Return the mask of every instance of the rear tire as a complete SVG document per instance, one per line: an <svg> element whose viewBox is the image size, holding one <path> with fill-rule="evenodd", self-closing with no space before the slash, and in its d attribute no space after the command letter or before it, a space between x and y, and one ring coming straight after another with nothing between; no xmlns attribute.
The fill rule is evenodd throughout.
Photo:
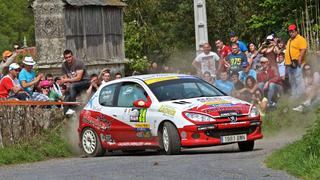
<svg viewBox="0 0 320 180"><path fill-rule="evenodd" d="M241 152L242 151L252 151L254 148L254 141L246 141L242 142L238 142L238 146Z"/></svg>
<svg viewBox="0 0 320 180"><path fill-rule="evenodd" d="M165 154L170 155L179 154L181 149L181 143L179 134L177 129L172 123L168 122L164 122L163 128L162 129L160 134L159 132L160 138L160 146L163 150Z"/></svg>
<svg viewBox="0 0 320 180"><path fill-rule="evenodd" d="M87 156L92 157L102 156L104 155L106 150L102 148L101 143L97 134L92 128L85 128L82 133L81 138L81 146L83 151Z"/></svg>

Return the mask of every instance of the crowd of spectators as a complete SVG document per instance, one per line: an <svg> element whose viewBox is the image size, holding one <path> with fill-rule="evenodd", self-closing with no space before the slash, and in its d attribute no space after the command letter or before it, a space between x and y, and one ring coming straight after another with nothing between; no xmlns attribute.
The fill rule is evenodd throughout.
<svg viewBox="0 0 320 180"><path fill-rule="evenodd" d="M305 57L307 46L306 40L299 34L296 26L292 24L288 27L289 39L287 43L277 37L273 34L267 36L264 42L257 46L253 42L247 44L240 40L235 32L230 33L230 46L226 45L220 38L214 42L218 52L213 52L210 43L203 44L201 53L191 62L193 66L197 71L198 75L227 94L253 103L257 105L263 114L269 107L276 107L279 97L291 87L291 93L292 98L304 98L304 102L293 110L302 111L306 106L310 106L317 96L320 82L320 77L319 73L312 70L310 65L306 62ZM33 68L36 63L32 57L25 57L20 65L14 62L17 55L15 52L7 51L3 51L3 59L0 65L0 98L24 100L49 101L60 101L75 102L81 91L84 91L88 99L96 92L100 85L104 84L113 79L118 79L124 77L120 72L116 73L113 78L109 69L103 69L100 74L93 74L89 75L84 62L74 56L72 50L65 50L63 54L64 60L62 64L62 76L55 77L50 74L36 73ZM164 65L160 68L156 62L152 62L147 73L166 73L175 71L172 67ZM72 106L65 106L65 112L72 111ZM139 72L134 72L133 75L140 74Z"/></svg>

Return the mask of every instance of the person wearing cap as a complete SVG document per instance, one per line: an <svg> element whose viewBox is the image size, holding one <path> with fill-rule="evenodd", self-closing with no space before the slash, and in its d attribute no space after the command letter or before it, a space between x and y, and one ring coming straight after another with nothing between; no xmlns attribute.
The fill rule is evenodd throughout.
<svg viewBox="0 0 320 180"><path fill-rule="evenodd" d="M33 94L34 87L38 84L40 80L44 77L42 73L39 73L37 77L33 68L33 67L36 63L33 59L32 57L26 56L23 61L24 67L19 74L19 81L21 85L28 94L32 96Z"/></svg>
<svg viewBox="0 0 320 180"><path fill-rule="evenodd" d="M247 55L248 55L248 49L246 45L242 40L241 42L235 32L231 32L230 35L230 39L231 43L237 43L239 45L240 51Z"/></svg>
<svg viewBox="0 0 320 180"><path fill-rule="evenodd" d="M1 79L0 84L0 98L15 98L21 100L25 100L29 97L28 95L23 89L20 85L18 80L17 77L19 73L20 67L18 64L14 63L13 63L9 65L9 73Z"/></svg>
<svg viewBox="0 0 320 180"><path fill-rule="evenodd" d="M239 72L239 79L241 82L245 84L246 80L248 76L252 76L256 81L257 79L257 75L255 70L248 68L249 67L249 63L247 62L243 62L242 65L243 70Z"/></svg>
<svg viewBox="0 0 320 180"><path fill-rule="evenodd" d="M57 101L61 100L62 96L63 95L60 95L53 90L53 81L45 80L41 80L43 81L40 81L39 85L41 89L41 93L45 96L38 96L42 98L44 99L37 99L40 101Z"/></svg>
<svg viewBox="0 0 320 180"><path fill-rule="evenodd" d="M14 60L17 54L15 53L10 52L12 51L6 50L5 50L2 55L2 60L0 64L0 79L6 74L8 73L8 69L7 69L11 63L13 63Z"/></svg>
<svg viewBox="0 0 320 180"><path fill-rule="evenodd" d="M291 92L292 90L291 96L294 98L299 98L303 93L304 87L303 83L302 70L301 66L306 62L305 57L307 49L307 42L305 38L300 35L299 34L297 28L295 24L291 24L288 28L288 33L289 31L290 38L287 43L285 53L285 64L288 70L289 81L291 86Z"/></svg>
<svg viewBox="0 0 320 180"><path fill-rule="evenodd" d="M268 94L268 99L270 107L271 106L275 106L275 102L273 101L276 94L277 93L281 91L282 87L282 81L276 68L270 66L268 58L264 57L261 57L260 62L262 66L262 70L257 74L258 85L259 87L263 92Z"/></svg>
<svg viewBox="0 0 320 180"><path fill-rule="evenodd" d="M275 39L274 35L268 35L266 39L259 48L258 51L261 54L265 57L267 57L269 61L269 65L271 65L273 67L277 67L277 62L276 60L279 49L277 45L277 41Z"/></svg>
<svg viewBox="0 0 320 180"><path fill-rule="evenodd" d="M216 53L211 51L211 45L208 43L204 43L202 49L203 47L203 52L198 55L193 61L192 64L197 70L199 75L200 75L204 74L207 70L214 78L217 75L217 71L218 65L220 58Z"/></svg>
<svg viewBox="0 0 320 180"><path fill-rule="evenodd" d="M237 43L232 43L231 48L232 46L232 53L227 56L226 61L229 73L232 74L233 72L237 72L237 73L242 70L242 64L245 62L247 62L247 56L243 53L240 51L239 46Z"/></svg>

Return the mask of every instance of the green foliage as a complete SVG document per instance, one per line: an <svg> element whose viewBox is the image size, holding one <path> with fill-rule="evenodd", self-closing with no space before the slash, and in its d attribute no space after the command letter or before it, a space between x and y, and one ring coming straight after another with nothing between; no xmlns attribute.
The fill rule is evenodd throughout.
<svg viewBox="0 0 320 180"><path fill-rule="evenodd" d="M266 162L268 166L274 169L286 170L289 173L304 179L320 179L320 172L320 140L319 138L320 134L320 113L319 111L315 113L317 116L316 120L313 126L309 128L309 129L302 139L293 143L289 145L284 148L277 151L267 158ZM301 122L307 120L306 116L305 118L301 117Z"/></svg>
<svg viewBox="0 0 320 180"><path fill-rule="evenodd" d="M71 151L68 145L65 140L61 138L60 132L49 131L45 132L41 135L35 137L30 141L24 142L0 149L0 165L8 164L12 164L28 162L32 162L44 160L51 158L63 157L67 157L71 156Z"/></svg>
<svg viewBox="0 0 320 180"><path fill-rule="evenodd" d="M21 46L23 45L23 39L25 35L28 41L29 46L35 44L34 27L34 19L32 9L30 6L31 2L24 0L9 0L11 1L4 0L0 0L0 20L1 18L0 25L0 52L2 52L6 49L13 50L13 44L17 44Z"/></svg>

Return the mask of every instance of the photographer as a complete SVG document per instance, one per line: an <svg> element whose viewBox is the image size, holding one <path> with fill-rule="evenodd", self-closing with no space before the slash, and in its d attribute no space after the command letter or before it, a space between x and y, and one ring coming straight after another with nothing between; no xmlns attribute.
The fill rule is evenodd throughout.
<svg viewBox="0 0 320 180"><path fill-rule="evenodd" d="M273 36L274 35L268 35L266 39L262 44L258 50L259 53L263 55L263 56L268 58L270 66L273 67L277 68L277 61L276 61L278 49L277 42Z"/></svg>

